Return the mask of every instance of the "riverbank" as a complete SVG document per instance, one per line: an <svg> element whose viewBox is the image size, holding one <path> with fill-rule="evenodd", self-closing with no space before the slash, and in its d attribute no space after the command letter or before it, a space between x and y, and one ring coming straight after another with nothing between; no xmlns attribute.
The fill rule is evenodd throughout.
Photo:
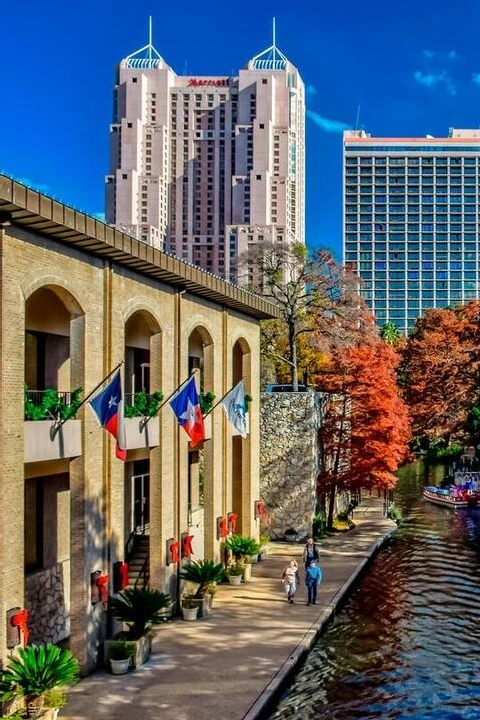
<svg viewBox="0 0 480 720"><path fill-rule="evenodd" d="M61 717L70 720L90 720L94 717L107 720L131 720L137 716L147 720L206 720L216 716L234 720L255 720L265 715L280 690L378 547L396 526L382 516L383 500L366 495L354 514L356 527L347 533L329 537L320 543L323 578L316 606L306 606L301 562L302 546L286 543L274 543L266 560L253 566L252 582L242 587L220 586L215 597L213 615L205 620L190 624L179 620L160 628L154 642L154 650L150 661L135 672L126 676L113 676L101 671L83 680L70 692L68 704L61 712ZM291 557L299 561L302 581L294 605L287 605L280 580L284 566Z"/></svg>

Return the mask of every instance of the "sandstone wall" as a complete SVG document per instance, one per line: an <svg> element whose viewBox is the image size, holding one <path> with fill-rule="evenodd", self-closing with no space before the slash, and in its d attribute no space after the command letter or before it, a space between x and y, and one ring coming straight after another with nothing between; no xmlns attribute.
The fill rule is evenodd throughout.
<svg viewBox="0 0 480 720"><path fill-rule="evenodd" d="M260 447L260 495L265 504L268 517L266 532L274 539L286 538L293 529L289 539L303 540L311 533L311 527L316 501L316 478L318 473L320 458L318 443L318 432L321 422L324 397L321 393L306 392L302 393L265 393L261 394L260 423L261 440Z"/></svg>

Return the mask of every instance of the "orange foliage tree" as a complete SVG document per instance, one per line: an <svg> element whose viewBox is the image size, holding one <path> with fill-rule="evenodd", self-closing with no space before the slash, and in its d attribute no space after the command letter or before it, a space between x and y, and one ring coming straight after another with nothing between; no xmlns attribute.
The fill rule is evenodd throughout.
<svg viewBox="0 0 480 720"><path fill-rule="evenodd" d="M329 498L327 520L328 527L332 527L336 492L345 488L354 489L362 487L386 489L393 488L396 482L395 472L408 455L408 444L410 440L410 427L407 407L398 388L396 373L400 358L392 346L378 339L359 345L334 351L331 358L331 371L318 376L317 389L328 393L323 426L320 433L323 450L323 466L319 478L319 494L327 494Z"/></svg>
<svg viewBox="0 0 480 720"><path fill-rule="evenodd" d="M415 438L424 438L431 443L442 441L447 445L453 440L463 440L466 422L470 409L475 400L478 383L479 361L479 302L475 301L466 306L453 309L432 309L419 319L409 339L404 354L405 390L412 420L412 429Z"/></svg>

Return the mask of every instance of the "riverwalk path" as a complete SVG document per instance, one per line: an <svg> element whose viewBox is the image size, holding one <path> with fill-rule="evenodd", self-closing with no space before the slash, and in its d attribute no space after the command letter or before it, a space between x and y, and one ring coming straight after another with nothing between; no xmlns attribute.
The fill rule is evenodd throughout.
<svg viewBox="0 0 480 720"><path fill-rule="evenodd" d="M252 581L240 587L221 585L216 592L212 615L196 622L175 621L159 628L155 638L152 656L146 664L128 675L116 676L100 671L79 682L69 693L67 706L61 710L61 718L71 720L209 720L216 717L225 720L255 720L265 716L274 698L303 656L377 548L395 527L393 522L383 517L383 502L375 494L366 494L354 512L355 528L347 533L333 536L319 542L323 577L316 606L306 606L304 581L305 573L301 560L303 545L276 542L271 544L267 558L253 566ZM285 599L280 577L290 558L298 559L301 581L295 604L289 605Z"/></svg>

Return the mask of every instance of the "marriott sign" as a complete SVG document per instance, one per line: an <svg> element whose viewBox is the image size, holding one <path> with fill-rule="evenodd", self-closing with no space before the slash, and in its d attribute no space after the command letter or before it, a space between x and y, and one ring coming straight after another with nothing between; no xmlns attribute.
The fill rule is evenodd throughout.
<svg viewBox="0 0 480 720"><path fill-rule="evenodd" d="M222 87L229 86L232 82L233 78L227 77L229 78L204 79L191 78L188 83L188 86L195 87L211 86L212 87Z"/></svg>

